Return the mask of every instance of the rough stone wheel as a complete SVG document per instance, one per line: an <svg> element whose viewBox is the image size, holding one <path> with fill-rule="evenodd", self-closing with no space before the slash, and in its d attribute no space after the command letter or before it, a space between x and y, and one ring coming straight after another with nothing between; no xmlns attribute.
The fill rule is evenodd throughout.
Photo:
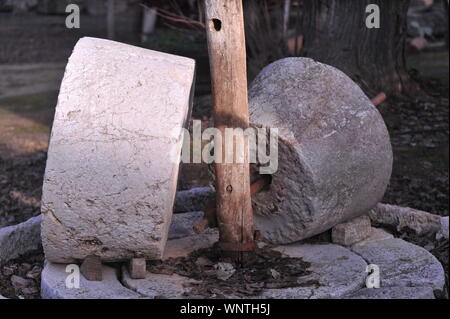
<svg viewBox="0 0 450 319"><path fill-rule="evenodd" d="M250 121L254 126L279 129L279 169L272 177L270 189L254 196L253 201L256 228L260 230L264 240L274 243L289 243L307 238L327 230L339 223L366 213L382 199L391 175L393 156L388 131L380 114L369 99L355 83L342 72L332 67L304 58L288 58L276 62L266 67L250 85Z"/></svg>
<svg viewBox="0 0 450 319"><path fill-rule="evenodd" d="M104 261L120 261L136 257L161 258L164 249L171 220L183 137L183 127L189 119L195 67L193 60L106 40L91 38L82 38L76 45L67 65L59 96L51 136L43 188L42 205L42 238L46 259L61 263L81 260L90 255L96 255Z"/></svg>

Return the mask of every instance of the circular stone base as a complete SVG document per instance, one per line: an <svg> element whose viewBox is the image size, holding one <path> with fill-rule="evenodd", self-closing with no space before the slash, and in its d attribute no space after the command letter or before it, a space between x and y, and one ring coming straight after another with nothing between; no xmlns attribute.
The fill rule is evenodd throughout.
<svg viewBox="0 0 450 319"><path fill-rule="evenodd" d="M285 256L301 258L310 264L309 270L312 274L299 278L300 287L276 289L265 289L260 295L249 298L290 299L425 299L434 299L434 291L443 291L445 280L444 270L438 260L425 249L399 239L391 238L379 240L376 236L348 249L334 244L295 244L273 247ZM149 298L210 298L214 296L204 296L192 295L190 286L199 282L182 276L156 274L147 272L147 278L135 280L131 278L125 266L122 270L122 281L125 286L134 291ZM381 289L369 289L365 288L366 268L369 263L378 265L380 269ZM197 249L194 244L186 254ZM227 298L235 298L239 296L228 295ZM189 243L196 243L191 237Z"/></svg>
<svg viewBox="0 0 450 319"><path fill-rule="evenodd" d="M365 271L367 264L363 259L349 250L340 246L330 244L322 245L310 245L295 244L291 245L275 247L274 249L289 257L300 257L311 265L308 269L312 274L299 278L300 287L276 289L265 289L262 294L251 298L307 299L312 298L339 298L348 293L354 292L362 287L366 276ZM165 275L148 273L146 279L132 279L124 266L122 275L123 283L132 290L151 298L210 298L214 296L206 296L192 295L190 287L197 281L178 275ZM237 298L233 295L224 295L228 298ZM310 287L307 282L315 282Z"/></svg>
<svg viewBox="0 0 450 319"><path fill-rule="evenodd" d="M44 299L138 299L144 297L137 293L124 287L118 279L118 273L113 267L103 266L102 271L103 281L88 281L80 274L79 286L72 285L76 283L76 279L68 276L76 275L72 270L66 269L67 265L50 263L46 261L41 277L41 297ZM66 285L66 280L70 284Z"/></svg>
<svg viewBox="0 0 450 319"><path fill-rule="evenodd" d="M250 298L311 299L339 298L344 299L411 299L434 298L434 292L443 290L445 279L444 271L441 264L425 249L396 238L381 239L375 236L349 248L331 244L295 244L272 247L284 255L292 257L299 257L310 264L308 269L311 274L299 278L300 287L273 289L265 289L261 294ZM155 274L148 272L145 279L131 279L126 267L122 267L122 276L113 268L103 265L103 281L99 282L86 281L81 274L80 288L66 288L66 281L69 275L66 271L66 265L59 265L46 262L42 275L42 298L86 299L95 298L109 299L116 298L208 298L213 296L200 296L191 294L192 284L199 283L192 279L178 275ZM218 239L217 234L211 233L169 240L165 258L186 256L192 251L210 246ZM366 270L368 263L379 265L382 289L369 289L365 288ZM231 298L240 296L227 295Z"/></svg>

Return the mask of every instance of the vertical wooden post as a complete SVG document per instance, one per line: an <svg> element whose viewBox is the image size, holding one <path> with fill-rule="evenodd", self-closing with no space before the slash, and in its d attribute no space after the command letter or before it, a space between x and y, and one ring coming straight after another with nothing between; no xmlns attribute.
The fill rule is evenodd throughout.
<svg viewBox="0 0 450 319"><path fill-rule="evenodd" d="M244 130L249 126L245 37L242 0L205 0L206 24L212 83L213 103L214 107L213 112L215 126L222 132L222 140L217 144L222 146L222 154L225 154L224 140L226 128L240 128ZM216 179L216 209L217 219L220 235L219 246L222 251L238 260L244 258L245 254L254 250L253 215L251 207L248 139L244 137L245 143L243 158L244 162L239 163L234 156L233 163L215 163ZM237 152L236 141L233 141L233 149Z"/></svg>

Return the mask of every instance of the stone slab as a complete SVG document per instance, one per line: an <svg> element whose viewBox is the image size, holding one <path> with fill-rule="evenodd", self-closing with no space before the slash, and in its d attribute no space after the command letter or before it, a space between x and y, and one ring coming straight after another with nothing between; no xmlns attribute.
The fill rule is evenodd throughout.
<svg viewBox="0 0 450 319"><path fill-rule="evenodd" d="M266 289L262 294L252 298L259 299L275 298L290 299L434 299L434 289L443 285L443 272L442 267L436 271L434 261L429 259L429 254L424 257L420 247L395 239L390 239L372 242L365 245L354 248L370 262L376 259L381 270L382 282L382 289L368 289L364 287L367 263L362 257L348 249L341 246L330 244L295 244L273 247L285 255L293 257L300 257L311 264L309 270L311 274L300 279L299 283L304 283L305 287L300 287L277 289ZM44 298L152 298L202 298L197 295L191 295L191 285L199 282L182 276L174 275L153 274L146 271L145 279L132 279L126 266L122 267L122 283L118 280L116 270L107 266L103 266L103 274L104 278L102 282L90 282L81 277L80 289L67 289L64 284L68 274L65 270L66 265L51 264L47 262L42 273L42 293ZM395 271L396 266L398 270L395 278L386 276ZM319 282L319 285L307 286L310 280ZM435 278L442 283L433 282L430 278ZM416 275L416 280L411 280L412 275ZM178 240L170 241L174 246ZM402 276L405 269L407 277ZM191 251L185 251L185 256ZM369 251L371 246L370 253L361 253ZM226 296L231 298L235 296Z"/></svg>
<svg viewBox="0 0 450 319"><path fill-rule="evenodd" d="M196 234L193 229L193 227L203 216L203 212L187 212L189 213L174 214L173 217L169 232L169 239L167 242L163 256L163 259L185 256L194 251L200 249L210 247L219 240L219 234L217 228L211 229L207 229L200 234Z"/></svg>
<svg viewBox="0 0 450 319"><path fill-rule="evenodd" d="M132 279L128 270L125 266L122 270L122 283L128 288L142 295L152 299L181 299L186 298L190 291L189 284L197 282L196 281L176 274L170 275L147 273L146 278L144 279Z"/></svg>
<svg viewBox="0 0 450 319"><path fill-rule="evenodd" d="M344 299L387 299L391 300L400 299L435 299L434 293L432 288L428 287L386 287L388 288L371 289L365 288L358 291L345 297Z"/></svg>
<svg viewBox="0 0 450 319"><path fill-rule="evenodd" d="M277 171L273 174L270 189L252 196L256 229L260 230L263 239L274 244L283 244L295 242L324 232L338 224L367 213L372 208L382 199L391 175L393 156L388 131L381 115L357 84L336 68L305 58L287 58L275 62L264 68L251 85L249 91L249 111L250 121L253 126L278 129L279 138Z"/></svg>
<svg viewBox="0 0 450 319"><path fill-rule="evenodd" d="M362 288L366 275L365 271L367 264L363 259L349 250L340 246L334 245L308 245L295 244L287 246L281 246L274 248L286 255L293 257L301 257L306 261L311 263L310 270L312 274L301 278L301 283L306 283L311 280L319 281L321 286L302 287L278 289L268 289L264 291L262 295L253 297L262 299L273 298L315 299L328 298L338 298ZM126 286L131 289L150 298L189 298L190 290L190 284L196 282L191 279L177 275L167 275L155 274L147 272L146 279L136 280L131 279L127 269L123 268L123 281ZM179 242L173 241L167 243L177 244ZM182 251L185 247L181 247L177 251ZM197 294L194 298L201 298ZM228 296L226 297L232 298L235 296ZM200 239L195 242L201 242ZM179 254L178 257L183 255Z"/></svg>
<svg viewBox="0 0 450 319"><path fill-rule="evenodd" d="M340 245L346 246L350 246L367 238L370 236L372 231L370 218L367 216L361 216L351 220L347 222L343 223L337 225L332 228L332 239L333 243Z"/></svg>
<svg viewBox="0 0 450 319"><path fill-rule="evenodd" d="M350 250L340 246L331 244L323 245L313 245L291 244L292 245L280 246L273 248L291 257L299 257L312 264L309 270L313 273L309 276L300 278L302 281L317 280L321 285L317 287L298 287L282 289L268 289L264 291L262 298L300 299L329 299L340 298L347 294L362 289L366 276L365 270L368 264L361 257L351 252Z"/></svg>
<svg viewBox="0 0 450 319"><path fill-rule="evenodd" d="M407 242L403 240L394 238L380 241L369 242L369 243L352 247L352 250L363 258L370 264L376 264L380 269L381 287L428 287L438 291L442 291L445 283L445 275L444 270L441 264L433 255L423 248Z"/></svg>
<svg viewBox="0 0 450 319"><path fill-rule="evenodd" d="M36 216L22 223L16 225L0 228L0 265L26 254L41 249L41 216Z"/></svg>
<svg viewBox="0 0 450 319"><path fill-rule="evenodd" d="M169 234L168 236L169 240L172 239L176 239L195 235L196 234L193 229L193 226L202 219L204 213L200 211L196 212L191 212L179 214L174 214L172 220L169 230Z"/></svg>
<svg viewBox="0 0 450 319"><path fill-rule="evenodd" d="M102 39L83 38L78 41L69 60L61 86L50 142L42 196L42 238L46 258L53 262L68 263L84 259L87 255L97 255L107 262L127 260L136 256L152 259L161 258L167 238L175 196L180 154L183 141L183 128L187 123L190 113L195 65L193 60Z"/></svg>
<svg viewBox="0 0 450 319"><path fill-rule="evenodd" d="M405 229L413 230L417 235L425 235L436 234L441 228L441 217L427 212L418 210L411 208L379 203L369 212L369 216L373 222L383 225L387 225L395 227L400 232Z"/></svg>
<svg viewBox="0 0 450 319"><path fill-rule="evenodd" d="M192 252L201 249L211 247L219 240L219 236L218 231L213 231L206 233L198 234L186 237L171 240L167 241L167 243L162 259L175 258L186 256Z"/></svg>
<svg viewBox="0 0 450 319"><path fill-rule="evenodd" d="M208 200L215 199L215 192L211 188L207 187L200 187L198 188L193 188L188 190L178 191L176 195L174 209L174 213L180 213L198 211L203 211Z"/></svg>
<svg viewBox="0 0 450 319"><path fill-rule="evenodd" d="M392 234L381 228L378 228L372 227L371 230L369 237L361 241L354 244L355 247L359 245L364 245L373 242L381 241L389 239L393 239L394 237Z"/></svg>
<svg viewBox="0 0 450 319"><path fill-rule="evenodd" d="M66 265L46 262L41 275L41 296L45 299L138 299L143 298L143 296L123 286L118 279L117 272L114 268L103 265L103 281L88 281L81 274L79 288L66 288L66 279L69 274L66 270Z"/></svg>

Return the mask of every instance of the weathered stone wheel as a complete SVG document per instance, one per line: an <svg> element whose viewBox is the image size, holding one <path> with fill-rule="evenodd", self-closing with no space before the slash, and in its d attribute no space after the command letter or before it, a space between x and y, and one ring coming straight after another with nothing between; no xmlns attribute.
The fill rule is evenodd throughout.
<svg viewBox="0 0 450 319"><path fill-rule="evenodd" d="M381 115L361 89L347 76L335 68L304 58L288 58L276 62L266 67L250 85L250 120L253 125L268 128L277 128L279 132L279 166L277 172L272 175L270 190L261 192L253 197L256 228L260 230L264 240L274 243L289 243L313 236L329 229L337 224L366 213L378 203L382 198L391 175L393 156L388 132Z"/></svg>
<svg viewBox="0 0 450 319"><path fill-rule="evenodd" d="M195 61L188 59L102 39L84 38L77 43L67 65L58 100L48 154L42 197L42 237L46 258L53 262L69 262L81 260L90 255L96 255L104 261L119 261L137 257L160 258L164 249L171 220L183 137L183 127L189 119L195 66Z"/></svg>

